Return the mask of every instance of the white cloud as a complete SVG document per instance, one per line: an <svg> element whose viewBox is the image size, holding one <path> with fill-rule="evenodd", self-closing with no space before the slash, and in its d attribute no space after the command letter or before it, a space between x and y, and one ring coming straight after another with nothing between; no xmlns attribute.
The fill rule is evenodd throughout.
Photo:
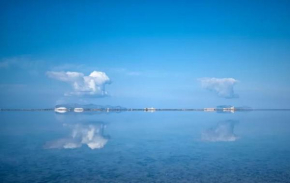
<svg viewBox="0 0 290 183"><path fill-rule="evenodd" d="M85 124L87 125L81 124L78 124L74 125L64 125L71 129L71 133L70 137L66 138L59 139L54 141L49 142L48 141L44 147L49 149L56 148L71 149L80 148L83 144L87 145L90 149L100 149L104 147L108 141L108 138L104 136L103 132L104 132L105 125L103 124Z"/></svg>
<svg viewBox="0 0 290 183"><path fill-rule="evenodd" d="M60 71L75 70L84 71L88 71L92 70L92 67L88 66L83 65L85 64L75 64L65 63L60 65L54 66L52 67L51 70L56 71Z"/></svg>
<svg viewBox="0 0 290 183"><path fill-rule="evenodd" d="M138 76L142 74L141 72L127 72L127 75L132 76Z"/></svg>
<svg viewBox="0 0 290 183"><path fill-rule="evenodd" d="M110 71L114 73L125 75L130 76L140 76L144 74L144 72L136 71L131 71L125 68L110 68Z"/></svg>
<svg viewBox="0 0 290 183"><path fill-rule="evenodd" d="M202 133L201 137L202 141L217 142L222 141L226 142L235 141L239 138L234 134L234 127L236 123L233 121L226 121L219 123L216 127L212 128L211 128Z"/></svg>
<svg viewBox="0 0 290 183"><path fill-rule="evenodd" d="M234 85L238 82L236 79L232 78L202 78L198 80L201 82L202 87L208 90L215 92L219 97L228 98L237 98L238 96L234 91Z"/></svg>
<svg viewBox="0 0 290 183"><path fill-rule="evenodd" d="M71 84L74 90L75 91L64 94L67 96L73 95L84 96L105 96L108 94L105 90L105 85L111 83L110 78L104 72L94 71L88 76L86 76L82 73L76 72L61 72L49 71L46 73L48 77Z"/></svg>

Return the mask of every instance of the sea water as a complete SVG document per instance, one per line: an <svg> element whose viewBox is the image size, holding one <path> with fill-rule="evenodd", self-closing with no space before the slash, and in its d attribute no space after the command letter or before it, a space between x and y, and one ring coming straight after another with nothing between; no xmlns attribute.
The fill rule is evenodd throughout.
<svg viewBox="0 0 290 183"><path fill-rule="evenodd" d="M48 110L47 112L0 112L0 182L111 182L125 183L134 182L170 182L174 183L183 182L202 182L206 183L217 182L243 182L247 183L256 182L290 182L290 112L284 111L259 111L226 113L204 112L142 112L100 113L88 112L78 113L68 112L62 115Z"/></svg>

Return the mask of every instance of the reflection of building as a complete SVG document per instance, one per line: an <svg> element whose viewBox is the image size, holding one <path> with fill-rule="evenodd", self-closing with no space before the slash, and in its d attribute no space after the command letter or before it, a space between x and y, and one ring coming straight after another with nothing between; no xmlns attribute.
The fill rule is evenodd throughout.
<svg viewBox="0 0 290 183"><path fill-rule="evenodd" d="M204 111L209 112L213 112L217 109L213 108L204 108Z"/></svg>
<svg viewBox="0 0 290 183"><path fill-rule="evenodd" d="M223 111L226 112L230 112L234 113L235 109L233 105L232 107L227 108L223 108Z"/></svg>
<svg viewBox="0 0 290 183"><path fill-rule="evenodd" d="M106 125L102 123L90 123L88 124L78 124L70 125L64 124L64 126L70 129L71 129L71 133L68 137L59 139L54 141L47 142L45 146L45 148L51 149L54 148L58 148L69 149L80 148L83 144L87 145L90 149L99 149L104 147L108 141L108 136L104 135L104 130L106 127Z"/></svg>
<svg viewBox="0 0 290 183"><path fill-rule="evenodd" d="M54 111L60 113L64 113L68 111L68 109L64 107L58 107L57 109L56 107Z"/></svg>
<svg viewBox="0 0 290 183"><path fill-rule="evenodd" d="M83 112L85 110L82 108L74 108L74 112Z"/></svg>
<svg viewBox="0 0 290 183"><path fill-rule="evenodd" d="M217 106L216 110L218 111L216 112L226 113L230 113L228 112L233 113L237 110L234 106L228 105L219 105L221 106Z"/></svg>
<svg viewBox="0 0 290 183"><path fill-rule="evenodd" d="M150 108L144 108L144 111L147 112L155 112L156 110L156 109L152 107Z"/></svg>

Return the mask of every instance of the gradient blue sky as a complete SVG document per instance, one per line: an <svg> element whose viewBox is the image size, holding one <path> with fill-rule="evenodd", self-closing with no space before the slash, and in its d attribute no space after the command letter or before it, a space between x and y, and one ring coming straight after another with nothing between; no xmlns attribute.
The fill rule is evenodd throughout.
<svg viewBox="0 0 290 183"><path fill-rule="evenodd" d="M237 106L249 106L257 108L290 108L290 10L290 1L276 1L265 0L237 1L233 0L225 1L157 1L112 1L108 0L96 1L61 1L21 1L1 0L0 8L0 107L16 108L21 107L52 107L56 104L69 102L117 105L128 107L210 107L223 104L229 104ZM47 77L47 71L59 72L64 71L71 71L80 72L88 75L93 71L105 72L112 82L105 86L109 96L104 97L64 96L64 93L74 90L69 84ZM201 86L199 78L233 78L239 81L234 86L234 91L239 97L230 99L221 97Z"/></svg>

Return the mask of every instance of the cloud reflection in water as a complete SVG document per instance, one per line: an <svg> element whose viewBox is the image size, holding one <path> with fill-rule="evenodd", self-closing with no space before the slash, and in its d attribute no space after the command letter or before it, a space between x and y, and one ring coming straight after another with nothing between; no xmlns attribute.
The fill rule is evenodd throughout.
<svg viewBox="0 0 290 183"><path fill-rule="evenodd" d="M98 149L103 148L106 144L108 142L109 138L108 136L104 135L104 130L107 126L103 123L100 122L96 123L74 124L64 124L64 127L68 128L72 131L69 137L47 142L44 147L49 149L56 148L70 149L79 148L83 145L87 145L90 149Z"/></svg>
<svg viewBox="0 0 290 183"><path fill-rule="evenodd" d="M234 134L234 128L237 123L236 121L228 120L229 121L224 121L217 124L217 126L208 129L201 134L201 139L202 141L215 142L230 142L235 141L239 138Z"/></svg>

